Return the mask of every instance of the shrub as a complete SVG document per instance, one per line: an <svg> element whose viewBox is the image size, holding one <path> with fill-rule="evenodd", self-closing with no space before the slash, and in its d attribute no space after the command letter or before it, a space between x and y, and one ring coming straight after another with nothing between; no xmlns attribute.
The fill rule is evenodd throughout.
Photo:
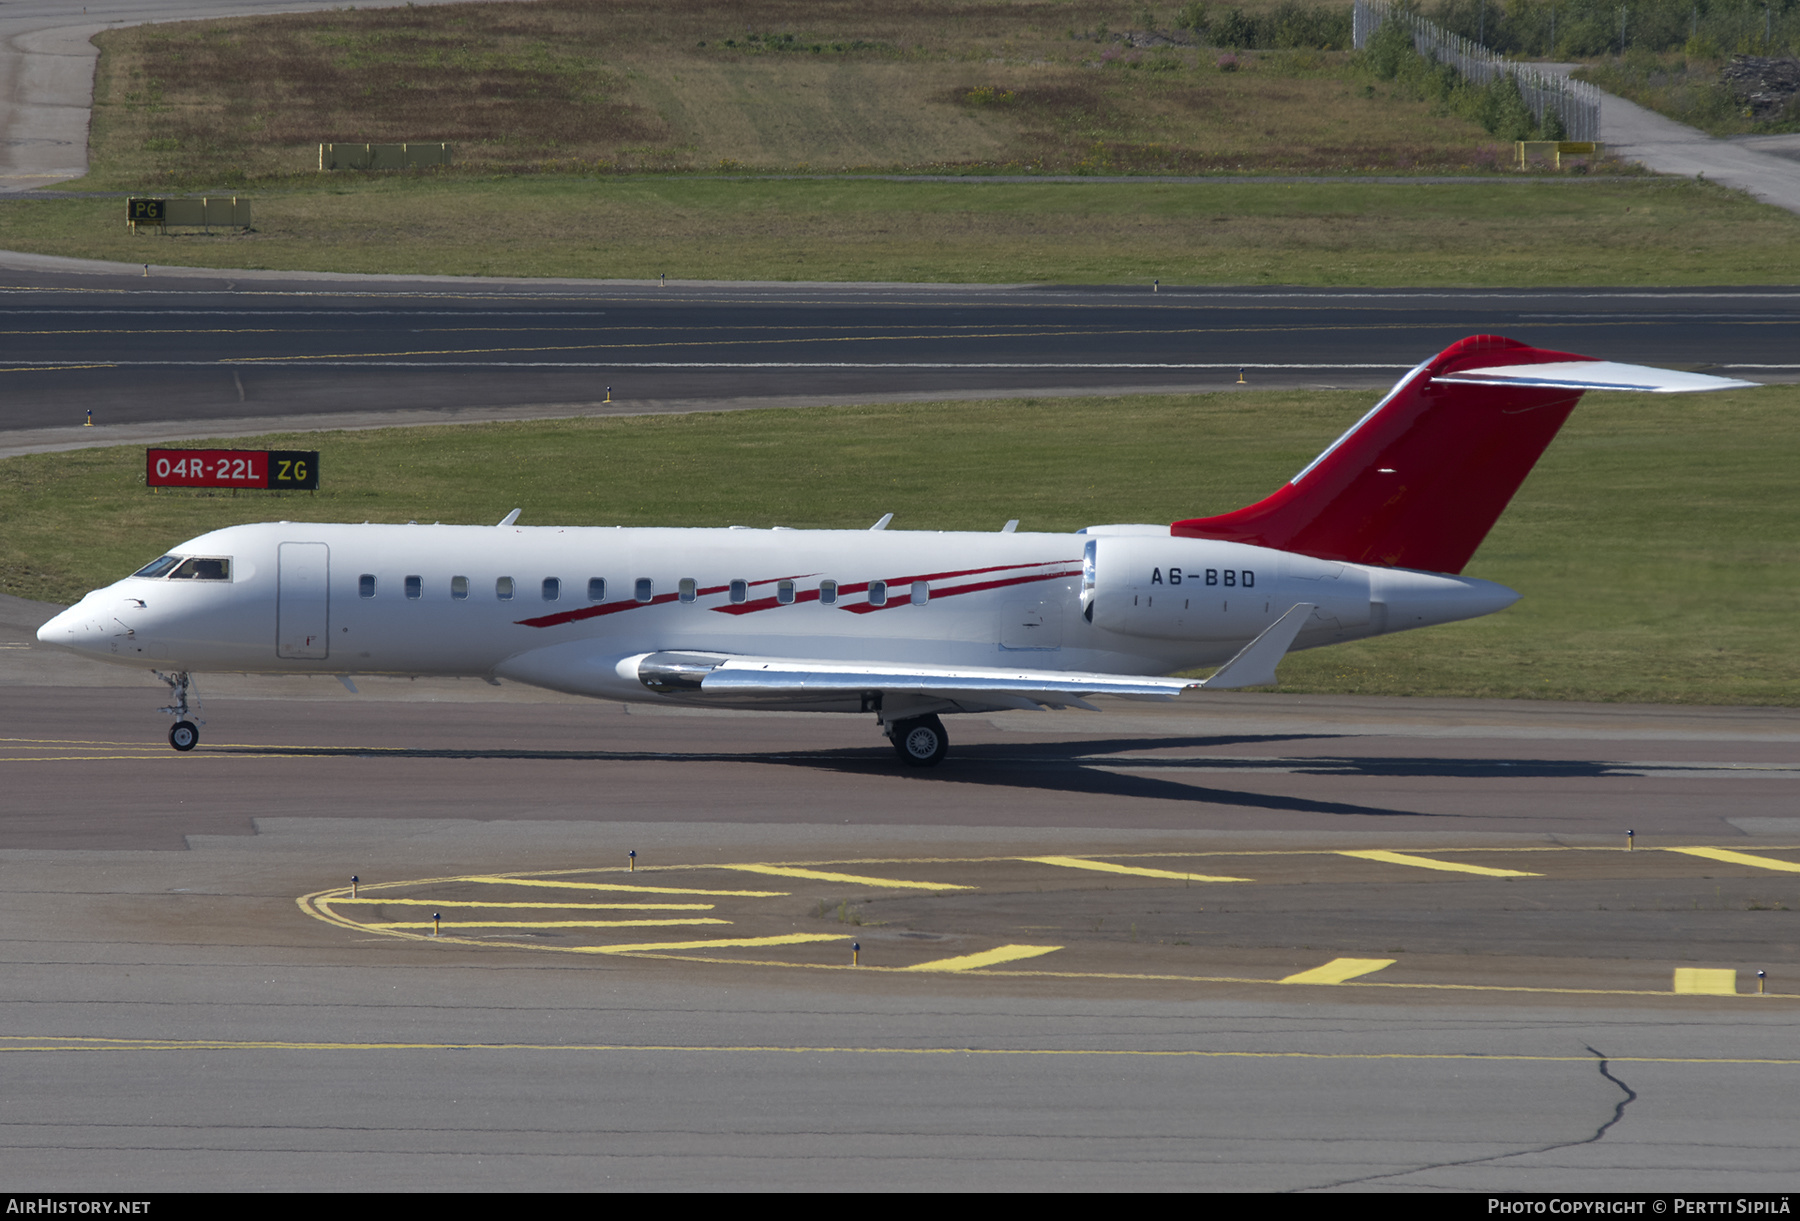
<svg viewBox="0 0 1800 1221"><path fill-rule="evenodd" d="M1503 139L1515 141L1531 139L1536 132L1536 124L1530 111L1523 100L1514 77L1510 72L1495 75L1482 90L1477 109L1477 118L1488 132Z"/></svg>
<svg viewBox="0 0 1800 1221"><path fill-rule="evenodd" d="M1367 40L1364 52L1369 66L1379 79L1392 80L1412 61L1418 59L1411 34L1405 22L1400 20L1385 20Z"/></svg>

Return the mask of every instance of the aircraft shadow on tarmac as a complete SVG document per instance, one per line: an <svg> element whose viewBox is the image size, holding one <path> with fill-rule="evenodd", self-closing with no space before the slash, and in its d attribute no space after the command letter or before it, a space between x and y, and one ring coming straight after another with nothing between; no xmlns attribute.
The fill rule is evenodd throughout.
<svg viewBox="0 0 1800 1221"><path fill-rule="evenodd" d="M1205 786L1189 780L1142 774L1138 769L1183 773L1192 778L1233 773L1380 778L1457 779L1595 779L1624 774L1620 764L1605 761L1328 755L1248 757L1170 756L1166 751L1276 742L1339 740L1338 734L1124 738L1042 743L978 743L959 747L943 767L903 772L908 779L954 784L973 784L1104 797L1122 797L1358 816L1453 818L1457 815ZM669 763L679 766L707 762L746 763L857 775L896 774L892 751L882 746L805 751L608 751L474 748L244 747L211 747L209 753L267 756L344 757L395 759L469 759Z"/></svg>

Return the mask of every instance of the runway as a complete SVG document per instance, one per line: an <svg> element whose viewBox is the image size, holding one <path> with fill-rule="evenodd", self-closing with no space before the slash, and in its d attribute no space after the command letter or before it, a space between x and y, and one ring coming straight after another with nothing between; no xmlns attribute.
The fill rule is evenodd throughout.
<svg viewBox="0 0 1800 1221"><path fill-rule="evenodd" d="M1799 1071L1797 716L1789 711L1231 695L1169 706L955 718L953 757L932 774L904 773L864 718L629 709L506 686L364 679L359 697L326 680L203 679L207 727L193 755L167 750L155 680L35 648L25 630L38 608L9 599L0 610L0 673L30 718L0 746L0 910L5 916L0 1051L14 1105L0 1135L0 1162L35 1189L697 1188L1783 1191L1800 1163L1787 1105Z"/></svg>
<svg viewBox="0 0 1800 1221"><path fill-rule="evenodd" d="M76 271L16 263L0 276L0 323L11 357L0 370L6 451L287 428L975 396L1326 386L1384 388L1415 363L1468 334L1498 333L1553 349L1773 380L1800 376L1800 290L1445 291L858 285L600 284L199 272L156 268L149 278L101 263ZM90 409L99 431L78 431Z"/></svg>

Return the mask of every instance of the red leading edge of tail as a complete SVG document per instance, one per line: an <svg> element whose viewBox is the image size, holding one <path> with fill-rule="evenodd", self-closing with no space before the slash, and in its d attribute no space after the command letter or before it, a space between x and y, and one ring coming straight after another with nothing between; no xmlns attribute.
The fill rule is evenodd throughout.
<svg viewBox="0 0 1800 1221"><path fill-rule="evenodd" d="M1439 380L1466 369L1587 361L1595 358L1538 349L1499 336L1475 336L1458 342L1408 374L1380 403L1299 474L1265 500L1230 513L1172 523L1172 535L1242 542L1327 559L1455 574L1461 571L1582 396L1581 388L1443 383Z"/></svg>

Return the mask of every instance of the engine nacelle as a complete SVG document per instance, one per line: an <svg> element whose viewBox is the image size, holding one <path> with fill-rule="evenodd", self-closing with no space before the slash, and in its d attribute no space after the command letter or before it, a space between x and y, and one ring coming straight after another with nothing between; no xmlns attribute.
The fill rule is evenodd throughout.
<svg viewBox="0 0 1800 1221"><path fill-rule="evenodd" d="M1308 602L1318 607L1301 640L1342 633L1361 635L1370 620L1370 585L1368 571L1356 565L1321 560L1244 544L1168 536L1110 535L1089 539L1085 545L1082 602L1084 616L1097 627L1126 635L1171 640L1244 640L1254 637L1295 603Z"/></svg>

